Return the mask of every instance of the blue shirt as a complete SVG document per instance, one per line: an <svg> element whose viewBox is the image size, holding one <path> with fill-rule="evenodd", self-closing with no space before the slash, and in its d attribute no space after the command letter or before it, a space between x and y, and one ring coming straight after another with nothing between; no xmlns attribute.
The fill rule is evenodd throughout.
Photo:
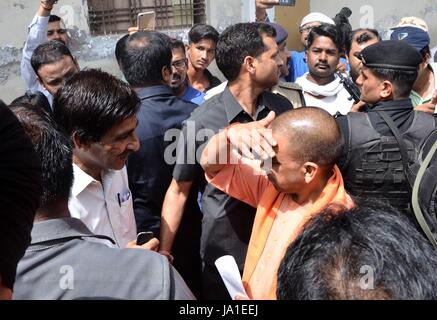
<svg viewBox="0 0 437 320"><path fill-rule="evenodd" d="M308 65L305 59L306 57L305 51L300 52L292 51L291 53L291 57L289 67L289 74L286 78L287 83L288 82L295 82L297 78L301 77L302 76L309 71ZM348 64L346 59L342 58L340 58L340 62L345 63L348 71L350 70L350 68Z"/></svg>
<svg viewBox="0 0 437 320"><path fill-rule="evenodd" d="M141 144L140 149L129 157L127 164L129 186L132 193L135 216L138 232L147 231L152 231L156 237L159 237L162 204L167 190L172 179L173 164L166 161L164 156L166 148L176 139L177 130L181 128L182 122L188 118L197 106L191 103L182 100L174 96L170 88L163 85L159 85L140 89L137 93L141 100L141 106L137 114L138 124L136 131ZM165 133L170 133L171 141L165 141Z"/></svg>
<svg viewBox="0 0 437 320"><path fill-rule="evenodd" d="M197 105L201 105L204 101L204 98L206 94L190 86L187 86L187 88L183 96L180 97L180 99L184 100L184 101L193 103Z"/></svg>

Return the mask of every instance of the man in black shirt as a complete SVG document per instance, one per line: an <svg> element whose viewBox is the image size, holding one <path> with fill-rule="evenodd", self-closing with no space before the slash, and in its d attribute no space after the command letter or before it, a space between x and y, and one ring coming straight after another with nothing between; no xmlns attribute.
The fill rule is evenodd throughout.
<svg viewBox="0 0 437 320"><path fill-rule="evenodd" d="M265 90L275 86L279 79L280 69L283 63L279 55L279 50L275 40L276 33L273 27L266 24L250 23L235 24L225 30L219 40L217 48L217 64L229 82L226 89L200 106L184 124L182 135L177 150L178 162L173 173L173 180L168 191L163 205L161 229L161 242L160 249L162 253L168 253L172 248L173 241L183 214L184 205L193 183L205 183L204 173L196 157L201 154L208 138L233 123L246 123L266 117L270 111L275 111L277 115L293 108L291 103L285 98ZM232 198L208 184L203 192L202 201L203 216L201 245L203 299L230 299L228 294L214 264L215 260L224 255L233 255L242 271L255 214L255 210L248 205Z"/></svg>
<svg viewBox="0 0 437 320"><path fill-rule="evenodd" d="M372 106L367 113L351 113L337 120L345 140L345 148L339 165L344 177L346 189L353 195L369 198L380 198L389 202L402 211L406 211L409 201L410 189L404 173L404 168L399 145L387 123L384 119L385 114L393 122L407 146L408 159L403 160L411 163L417 160L420 143L436 126L436 122L432 115L421 112L415 112L409 96L413 85L418 75L418 67L422 60L420 55L413 47L402 41L385 41L369 46L362 51L361 56L363 67L356 83L361 87L361 100Z"/></svg>
<svg viewBox="0 0 437 320"><path fill-rule="evenodd" d="M140 150L131 155L127 163L130 190L133 196L135 216L138 232L147 231L152 231L155 237L159 238L161 208L164 197L172 177L173 165L167 161L164 156L166 147L170 143L165 141L166 132L173 129L180 129L183 121L187 119L196 107L196 105L177 99L167 84L172 72L171 67L172 52L170 45L170 39L167 35L154 31L137 32L120 39L117 45L117 54L120 67L127 81L136 91L141 101L141 105L137 114L138 124L136 132L141 143Z"/></svg>

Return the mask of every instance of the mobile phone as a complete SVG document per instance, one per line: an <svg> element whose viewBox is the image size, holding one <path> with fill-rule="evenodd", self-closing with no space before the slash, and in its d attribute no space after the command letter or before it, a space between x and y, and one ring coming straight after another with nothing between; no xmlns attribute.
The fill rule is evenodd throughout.
<svg viewBox="0 0 437 320"><path fill-rule="evenodd" d="M152 239L154 238L154 236L153 232L149 231L147 232L142 232L138 233L136 243L136 245L140 245L140 246L148 242Z"/></svg>
<svg viewBox="0 0 437 320"><path fill-rule="evenodd" d="M295 6L296 0L279 0L279 4L277 5L282 6Z"/></svg>
<svg viewBox="0 0 437 320"><path fill-rule="evenodd" d="M147 12L143 12L138 14L137 19L137 26L139 31L148 31L155 30L156 24L156 16L155 11L149 11Z"/></svg>

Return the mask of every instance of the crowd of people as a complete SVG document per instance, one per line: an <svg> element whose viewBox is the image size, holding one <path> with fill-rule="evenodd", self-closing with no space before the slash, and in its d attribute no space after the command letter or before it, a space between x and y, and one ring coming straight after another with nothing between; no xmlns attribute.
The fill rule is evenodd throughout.
<svg viewBox="0 0 437 320"><path fill-rule="evenodd" d="M61 18L52 14L56 0L42 0L29 28L20 70L28 91L8 106L1 102L0 141L4 151L0 166L3 207L0 216L0 299L103 299L222 300L247 298L257 300L294 299L437 299L437 258L432 238L437 233L436 198L419 206L431 209L422 220L412 208L413 180L412 165L419 165L436 127L437 82L427 23L418 17L404 17L392 30L389 40L383 40L376 29L353 29L347 23L350 10L343 9L334 19L315 11L302 18L299 30L305 50L300 52L287 47L288 33L281 25L271 22L265 10L279 2L275 0L256 0L256 22L238 23L227 27L221 34L209 24L195 24L189 32L187 45L159 31L131 29L117 41L114 52L123 80L99 69L82 69L68 47L71 40ZM235 257L246 292L231 298L214 263L218 258L228 255ZM222 82L207 69L214 60L227 81ZM144 243L137 241L138 233L152 233L151 239ZM431 236L423 228L423 224L431 226Z"/></svg>

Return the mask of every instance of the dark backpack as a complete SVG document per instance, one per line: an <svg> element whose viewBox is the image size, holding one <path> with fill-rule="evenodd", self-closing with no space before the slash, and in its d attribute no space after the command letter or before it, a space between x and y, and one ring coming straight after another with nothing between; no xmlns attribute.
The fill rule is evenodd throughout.
<svg viewBox="0 0 437 320"><path fill-rule="evenodd" d="M406 145L397 127L388 115L382 111L377 112L385 121L394 135L399 145L405 172L407 179L412 190L410 208L414 215L418 224L435 249L437 249L437 152L437 129L433 130L421 144L419 156L416 162L411 165L408 164L408 157Z"/></svg>
<svg viewBox="0 0 437 320"><path fill-rule="evenodd" d="M412 198L411 200L412 210L421 228L436 250L437 248L437 163L437 156L436 152L437 148L437 130L434 130L427 138L422 145L420 154L417 163L413 164L408 172L411 176L409 180L414 181L412 189Z"/></svg>

